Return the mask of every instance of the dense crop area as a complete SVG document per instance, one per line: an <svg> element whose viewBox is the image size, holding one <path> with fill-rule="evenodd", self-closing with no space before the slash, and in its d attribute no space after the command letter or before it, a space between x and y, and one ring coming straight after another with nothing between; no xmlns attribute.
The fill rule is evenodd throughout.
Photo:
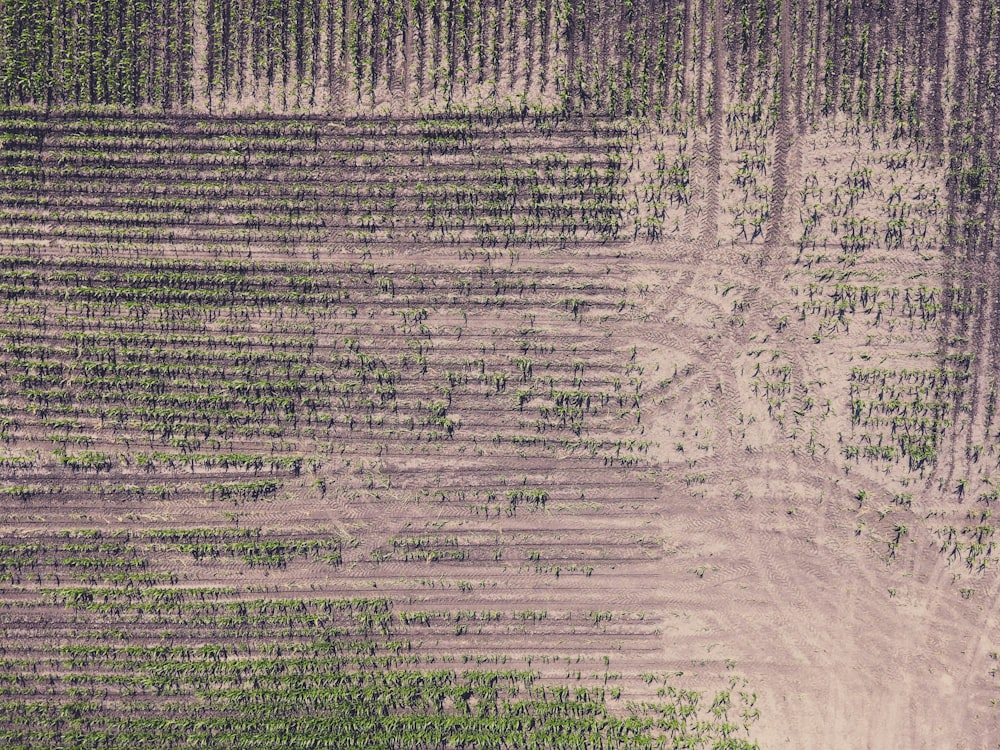
<svg viewBox="0 0 1000 750"><path fill-rule="evenodd" d="M799 121L845 109L876 121L894 119L943 135L944 64L949 45L941 15L948 6L929 2L870 5L835 0L818 2L647 0L643 1L507 0L307 0L254 2L250 0L74 2L64 6L40 0L24 0L4 5L0 41L3 64L0 91L7 103L151 105L166 109L191 106L255 108L253 102L342 113L356 107L421 102L437 107L507 98L529 104L548 98L570 112L707 120L725 88L747 103L757 102L793 113ZM957 48L972 61L978 48L993 45L988 33Z"/></svg>
<svg viewBox="0 0 1000 750"><path fill-rule="evenodd" d="M128 747L138 743L164 747L330 747L347 748L462 747L478 748L565 747L703 746L748 747L734 736L752 716L752 695L728 690L716 695L710 707L700 706L698 694L666 688L656 703L630 704L624 716L609 714L607 702L620 695L620 688L560 685L539 679L538 673L491 664L435 665L414 640L414 628L403 627L386 599L231 599L232 589L52 589L46 619L49 638L63 628L78 632L73 643L48 649L29 635L36 627L23 607L8 602L5 623L25 629L14 647L4 647L4 721L0 733L7 747ZM156 637L142 644L130 642L128 634L141 629ZM100 543L102 553L111 545L133 547L121 538ZM171 535L146 535L160 545Z"/></svg>

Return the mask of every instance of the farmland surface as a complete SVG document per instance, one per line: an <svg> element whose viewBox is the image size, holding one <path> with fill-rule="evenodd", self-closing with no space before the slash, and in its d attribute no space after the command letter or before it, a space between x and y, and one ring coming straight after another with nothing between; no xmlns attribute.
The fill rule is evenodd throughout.
<svg viewBox="0 0 1000 750"><path fill-rule="evenodd" d="M23 0L0 7L0 731L4 747L397 747L1000 748L996 571L998 272L996 215L1000 13L992 3L685 2L251 0Z"/></svg>

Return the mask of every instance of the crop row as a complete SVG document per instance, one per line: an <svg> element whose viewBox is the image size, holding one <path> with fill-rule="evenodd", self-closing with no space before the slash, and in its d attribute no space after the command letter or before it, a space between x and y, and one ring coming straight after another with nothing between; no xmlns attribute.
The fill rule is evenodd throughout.
<svg viewBox="0 0 1000 750"><path fill-rule="evenodd" d="M565 246L586 238L613 241L635 212L623 206L621 150L629 148L628 139L595 137L592 145L602 147L605 156L595 159L579 141L559 151L549 143L541 154L526 144L523 151L488 155L494 136L460 142L442 164L419 166L424 156L407 156L411 147L360 156L340 153L344 138L285 143L276 151L255 151L222 138L218 146L185 137L181 130L164 134L155 146L142 140L112 144L53 132L45 121L38 121L35 147L5 149L3 158L9 191L0 205L0 235L16 243L51 238L63 243L80 240L161 244L174 241L222 243L351 243L422 242L488 246L556 242ZM137 184L156 184L151 199L135 198ZM492 186L492 194L472 185L480 180ZM132 184L125 199L120 192L122 182ZM397 171L406 168L409 179L401 182ZM365 179L362 173L375 171L377 180Z"/></svg>
<svg viewBox="0 0 1000 750"><path fill-rule="evenodd" d="M500 666L462 671L423 662L420 644L405 634L433 616L464 626L490 625L508 617L521 623L544 621L546 613L467 611L447 613L394 612L388 599L232 600L233 589L136 589L84 587L48 590L47 600L75 614L75 636L69 644L58 638L60 616L51 611L52 635L42 640L21 638L4 646L0 658L0 689L7 718L3 730L11 746L36 747L69 738L80 748L149 740L156 746L170 745L183 733L200 732L204 742L215 742L242 720L282 727L282 746L323 744L322 733L351 725L356 747L383 746L386 721L411 740L503 747L585 741L626 748L645 741L665 746L681 740L693 747L709 746L727 736L731 744L755 718L754 695L725 692L715 696L710 711L697 694L664 686L656 703L611 711L611 702L622 699L619 674L605 670L582 678L579 663L567 658L566 679ZM108 555L131 544L241 543L258 537L252 530L221 532L205 530L156 530L116 538L74 532L40 546L84 553L90 544ZM0 611L0 620L10 634L32 626L31 609L9 601ZM150 627L162 629L163 644L129 643ZM271 747L277 738L256 731L248 747ZM615 617L611 612L595 612L588 616L594 627ZM218 632L241 634L238 644L217 639Z"/></svg>

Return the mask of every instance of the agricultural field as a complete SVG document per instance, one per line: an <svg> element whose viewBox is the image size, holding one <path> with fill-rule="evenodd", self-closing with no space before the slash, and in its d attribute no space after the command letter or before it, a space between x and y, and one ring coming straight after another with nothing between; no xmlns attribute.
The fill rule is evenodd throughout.
<svg viewBox="0 0 1000 750"><path fill-rule="evenodd" d="M846 0L385 0L18 0L0 6L0 739L9 748L210 747L281 748L1000 748L1000 576L992 510L999 496L997 146L1000 5L983 1L850 3Z"/></svg>

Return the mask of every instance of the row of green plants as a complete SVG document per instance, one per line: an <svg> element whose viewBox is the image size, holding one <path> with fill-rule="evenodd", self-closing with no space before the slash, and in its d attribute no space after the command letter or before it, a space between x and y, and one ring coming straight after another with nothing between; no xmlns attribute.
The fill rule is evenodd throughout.
<svg viewBox="0 0 1000 750"><path fill-rule="evenodd" d="M468 189L469 173L450 163L426 167L412 189L389 181L374 192L370 185L362 191L351 177L361 164L346 164L337 150L343 138L326 138L322 146L308 139L276 136L253 149L248 141L220 136L214 146L183 132L160 132L156 139L72 134L72 122L40 125L41 121L7 120L14 130L35 143L29 148L4 152L11 187L17 191L4 206L2 234L12 241L40 238L49 232L68 242L160 242L176 240L211 242L320 243L338 238L365 244L405 241L466 242L487 246L556 242L564 246L587 238L614 241L623 226L620 215L621 144L599 131L570 143L560 153L539 156L522 144L519 170L508 155L490 155L496 125L462 146L462 151L473 155L473 174L484 170L483 179L498 186L497 200L483 201L479 189ZM193 201L185 195L213 195L233 184L266 186L274 169L287 170L293 184L272 200ZM118 197L118 178L153 182L171 176L172 189L149 200ZM416 139L439 138L448 121L421 120ZM405 150L393 156L392 163L413 167ZM587 152L594 146L605 151L604 157L596 160ZM48 188L39 194L37 180L43 180ZM58 228L49 223L58 217Z"/></svg>
<svg viewBox="0 0 1000 750"><path fill-rule="evenodd" d="M229 600L237 590L190 589L186 591L66 589L52 594L50 599L90 619L68 644L57 638L34 653L5 648L0 661L0 694L6 719L1 733L12 747L38 747L69 743L77 747L110 747L139 742L156 747L202 746L265 747L410 747L420 745L467 747L544 747L573 746L751 748L748 732L758 715L755 696L736 681L710 698L663 683L656 699L630 703L606 657L594 675L555 679L536 671L494 665L460 669L420 662L420 648L405 632L422 626L419 619L395 613L388 599ZM133 627L166 626L162 643L131 642ZM457 622L495 622L499 613L459 612L450 617ZM234 642L218 642L216 627L247 635ZM175 539L179 533L168 530L149 535L158 539ZM596 613L594 623L602 622L611 613ZM101 604L117 599L118 609Z"/></svg>
<svg viewBox="0 0 1000 750"><path fill-rule="evenodd" d="M42 103L150 105L165 109L196 104L211 109L243 106L256 97L284 109L371 109L399 97L443 107L505 98L525 111L554 96L561 112L649 116L673 121L706 117L719 100L711 67L722 64L737 99L762 98L762 107L777 111L782 54L774 52L781 40L793 67L801 69L799 119L847 111L859 117L890 120L902 133L922 135L931 116L918 79L902 60L933 69L944 52L937 13L920 5L914 12L921 35L897 35L892 21L906 8L895 3L877 7L809 2L783 20L766 0L749 0L722 9L720 30L710 9L679 2L535 0L527 7L505 0L296 0L290 3L246 0L143 0L109 3L76 0L63 9L44 0L22 0L5 8L0 43L4 65L0 91L6 103ZM970 43L958 51L974 60Z"/></svg>

